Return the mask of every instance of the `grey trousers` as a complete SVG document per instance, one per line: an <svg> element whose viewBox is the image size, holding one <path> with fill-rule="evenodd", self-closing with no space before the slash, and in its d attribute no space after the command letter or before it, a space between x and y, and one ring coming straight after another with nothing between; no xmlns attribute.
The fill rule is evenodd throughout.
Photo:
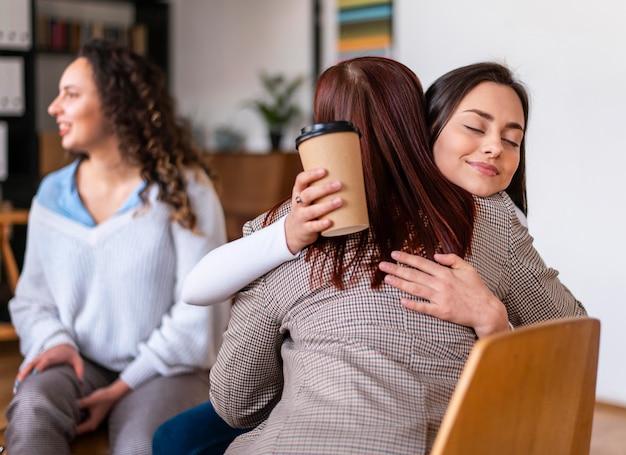
<svg viewBox="0 0 626 455"><path fill-rule="evenodd" d="M105 387L117 379L118 374L84 359L85 365L83 382L79 382L73 369L66 365L51 367L37 374L31 374L21 383L7 410L8 427L5 431L6 450L9 455L57 455L70 454L70 445L75 436L76 427L81 417L76 400L99 388ZM112 408L107 420L112 455L150 455L153 435L159 425L168 419L192 407L208 400L208 371L168 377L159 376L127 394Z"/></svg>

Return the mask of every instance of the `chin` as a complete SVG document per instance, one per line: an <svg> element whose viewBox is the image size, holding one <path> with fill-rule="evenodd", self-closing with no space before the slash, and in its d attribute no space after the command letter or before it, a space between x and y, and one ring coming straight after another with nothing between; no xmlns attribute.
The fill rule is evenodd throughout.
<svg viewBox="0 0 626 455"><path fill-rule="evenodd" d="M62 137L61 140L61 144L63 148L67 150L68 149L72 148L72 145L71 140L70 140L66 137Z"/></svg>
<svg viewBox="0 0 626 455"><path fill-rule="evenodd" d="M498 192L498 190L489 189L481 188L468 188L467 191L468 191L474 195L480 197L487 197L492 195Z"/></svg>

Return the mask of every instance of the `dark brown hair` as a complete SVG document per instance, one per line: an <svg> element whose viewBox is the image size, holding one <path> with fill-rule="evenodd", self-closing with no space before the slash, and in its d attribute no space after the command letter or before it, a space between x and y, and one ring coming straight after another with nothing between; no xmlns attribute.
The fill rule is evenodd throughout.
<svg viewBox="0 0 626 455"><path fill-rule="evenodd" d="M520 145L520 158L519 165L506 191L517 206L526 214L527 210L526 180L525 171L525 139L528 126L529 106L529 99L527 91L523 84L515 78L511 71L504 65L493 62L482 62L458 68L447 73L437 79L426 91L427 109L428 109L427 118L430 134L429 146L432 151L435 142L452 115L465 96L480 83L487 82L492 82L510 87L515 91L519 98L523 109L525 133Z"/></svg>
<svg viewBox="0 0 626 455"><path fill-rule="evenodd" d="M201 159L201 150L196 147L187 124L176 118L174 101L167 88L165 74L160 68L146 58L132 52L127 47L99 39L93 39L82 46L77 56L86 58L92 67L94 80L101 102L103 114L112 124L113 130L120 140L120 153L129 163L140 165L142 177L148 185L154 183L159 187L158 199L173 207L173 219L185 227L195 231L196 217L191 208L185 185L185 168L203 169L210 175L209 170ZM147 201L147 186L140 195L143 202Z"/></svg>
<svg viewBox="0 0 626 455"><path fill-rule="evenodd" d="M314 118L316 123L344 120L353 123L361 132L362 159L371 229L359 233L337 238L321 238L308 249L307 258L314 261L314 270L322 270L327 260L332 261L332 283L340 289L344 287L344 278L362 264L372 273L372 284L375 288L382 283L383 275L376 267L381 260L391 260L390 251L403 249L432 259L435 252L455 253L462 257L469 251L473 228L474 202L470 194L446 180L436 167L429 149L425 115L425 100L421 84L415 74L402 63L383 57L359 57L342 62L327 69L318 79L314 102ZM368 242L374 242L376 249L373 257L366 255ZM349 239L356 239L359 247L348 251L346 245ZM314 273L318 279L322 274Z"/></svg>

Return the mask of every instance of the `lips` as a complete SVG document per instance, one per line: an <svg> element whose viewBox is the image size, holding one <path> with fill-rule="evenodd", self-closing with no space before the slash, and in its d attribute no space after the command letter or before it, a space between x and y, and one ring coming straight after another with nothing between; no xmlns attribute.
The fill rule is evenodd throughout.
<svg viewBox="0 0 626 455"><path fill-rule="evenodd" d="M69 131L69 124L65 123L58 123L59 133L62 137L63 136Z"/></svg>
<svg viewBox="0 0 626 455"><path fill-rule="evenodd" d="M482 162L468 162L469 165L482 174L486 176L493 177L499 175L499 170L494 166L490 164Z"/></svg>

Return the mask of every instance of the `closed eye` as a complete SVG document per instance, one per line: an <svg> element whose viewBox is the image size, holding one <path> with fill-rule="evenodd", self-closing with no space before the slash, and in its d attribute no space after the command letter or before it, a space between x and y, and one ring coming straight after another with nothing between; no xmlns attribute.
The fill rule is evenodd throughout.
<svg viewBox="0 0 626 455"><path fill-rule="evenodd" d="M479 133L484 133L484 131L478 128L473 127L468 125L464 125L468 130Z"/></svg>
<svg viewBox="0 0 626 455"><path fill-rule="evenodd" d="M513 140L503 137L502 140L503 141L507 143L515 148L519 148L520 146L521 145Z"/></svg>

